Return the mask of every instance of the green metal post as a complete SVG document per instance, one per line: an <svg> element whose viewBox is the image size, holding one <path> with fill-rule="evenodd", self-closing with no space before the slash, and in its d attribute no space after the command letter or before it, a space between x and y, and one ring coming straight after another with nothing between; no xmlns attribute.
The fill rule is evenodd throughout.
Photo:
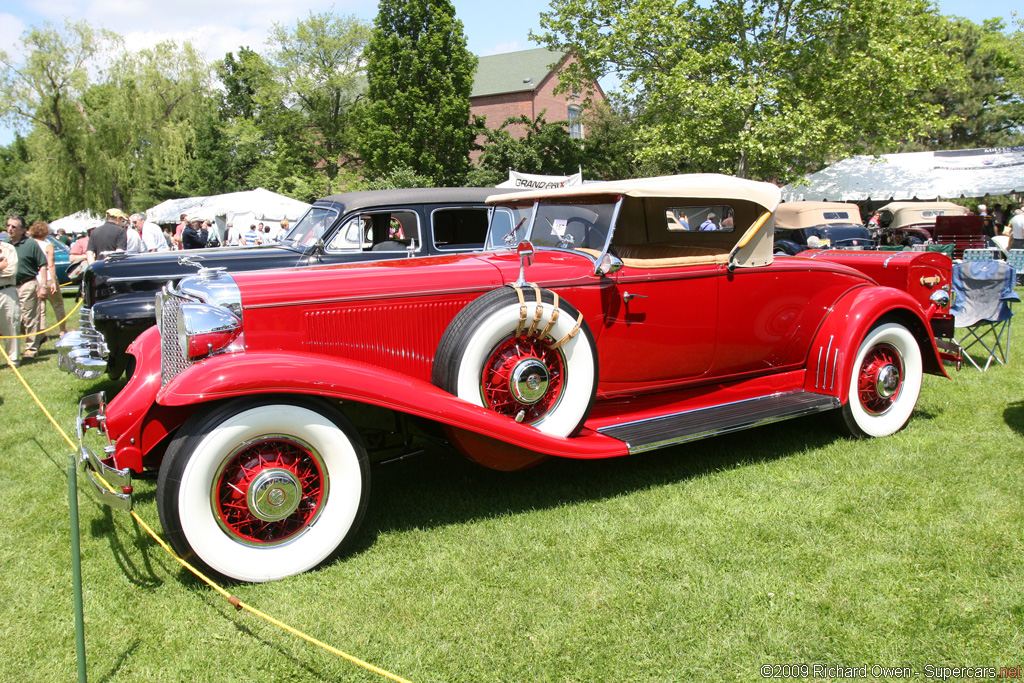
<svg viewBox="0 0 1024 683"><path fill-rule="evenodd" d="M78 683L87 683L82 590L80 549L76 458L76 454L69 454L68 474L71 545L74 600Z"/></svg>

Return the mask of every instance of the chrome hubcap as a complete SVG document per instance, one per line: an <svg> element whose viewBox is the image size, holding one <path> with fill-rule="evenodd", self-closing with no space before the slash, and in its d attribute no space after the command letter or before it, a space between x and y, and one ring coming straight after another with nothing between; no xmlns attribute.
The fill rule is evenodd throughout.
<svg viewBox="0 0 1024 683"><path fill-rule="evenodd" d="M301 483L292 471L281 468L270 468L257 475L250 485L246 496L248 508L252 515L264 521L272 522L287 518L298 508L302 494Z"/></svg>
<svg viewBox="0 0 1024 683"><path fill-rule="evenodd" d="M883 398L890 398L895 394L900 384L901 378L899 368L892 364L888 364L881 368L878 372L876 384L876 389L879 395Z"/></svg>
<svg viewBox="0 0 1024 683"><path fill-rule="evenodd" d="M550 383L550 375L546 366L536 358L528 358L518 362L510 374L509 381L510 391L517 400L524 404L533 404L543 398L547 391Z"/></svg>

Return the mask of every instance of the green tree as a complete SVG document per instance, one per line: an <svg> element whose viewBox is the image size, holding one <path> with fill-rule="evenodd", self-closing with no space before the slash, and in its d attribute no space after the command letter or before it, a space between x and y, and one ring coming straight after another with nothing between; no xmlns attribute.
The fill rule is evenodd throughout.
<svg viewBox="0 0 1024 683"><path fill-rule="evenodd" d="M14 140L8 145L0 148L0 212L3 216L14 215L20 215L30 222L51 217L36 214L28 193L27 178L29 167L26 141L21 136L16 134Z"/></svg>
<svg viewBox="0 0 1024 683"><path fill-rule="evenodd" d="M269 59L275 78L268 80L260 72L251 77L252 84L235 92L232 104L244 111L247 92L258 110L256 118L263 132L275 140L274 155L299 153L298 159L273 159L260 170L261 177L272 177L274 171L286 173L281 178L291 178L300 185L315 184L317 196L336 191L342 179L349 177L343 171L356 165L354 150L357 129L354 106L364 87L364 51L370 36L370 25L352 16L338 17L328 13L310 14L307 19L297 22L294 29L275 24L268 41L272 49ZM251 58L245 62L250 71L258 67Z"/></svg>
<svg viewBox="0 0 1024 683"><path fill-rule="evenodd" d="M246 190L258 186L254 174L261 164L274 157L278 126L262 125L268 121L275 121L277 111L285 109L280 97L272 66L259 54L247 47L241 47L237 56L230 52L213 66L222 86L217 97L211 99L195 122L195 135L186 172L177 186L178 196L187 195L199 196ZM280 126L290 135L301 137L299 133ZM276 189L277 182L270 184Z"/></svg>
<svg viewBox="0 0 1024 683"><path fill-rule="evenodd" d="M1024 64L1013 49L1013 40L1004 33L1005 24L999 19L986 20L981 27L963 18L944 17L944 46L951 59L961 62L967 75L966 81L941 84L923 97L924 101L941 108L941 123L902 147L900 151L918 151L924 149L959 149L1004 146L1021 143L1024 123L1024 89L1020 78L1024 73Z"/></svg>
<svg viewBox="0 0 1024 683"><path fill-rule="evenodd" d="M525 115L506 119L497 130L485 130L486 138L477 168L471 174L471 184L478 186L491 186L507 180L509 168L519 172L549 175L569 175L578 171L584 159L583 148L579 140L571 138L567 129L567 121L547 122L543 112L533 120ZM517 136L512 134L513 130L523 135Z"/></svg>
<svg viewBox="0 0 1024 683"><path fill-rule="evenodd" d="M397 168L407 168L439 185L457 185L464 182L469 168L469 152L478 131L470 120L469 101L477 60L467 49L462 22L456 19L453 4L448 0L381 0L367 55L367 102L359 149L367 176L384 176Z"/></svg>
<svg viewBox="0 0 1024 683"><path fill-rule="evenodd" d="M192 46L163 43L139 52L122 51L117 36L90 28L86 22L76 22L58 29L49 24L26 31L23 41L27 52L23 61L16 65L6 54L0 53L3 75L0 84L0 111L7 121L30 131L27 140L31 169L28 176L30 196L44 214L55 215L87 208L102 210L111 206L131 209L151 202L154 179L179 179L184 170L193 133L192 121L209 89L209 70Z"/></svg>
<svg viewBox="0 0 1024 683"><path fill-rule="evenodd" d="M788 181L834 157L865 151L868 145L893 146L936 121L938 107L922 102L920 96L941 82L962 79L961 70L939 49L939 20L928 0L866 0L858 4L840 0L816 0L794 3L784 0L712 0L706 3L651 0L639 4L626 0L553 0L550 11L541 14L542 40L549 48L574 52L579 62L570 64L564 80L581 85L589 75L618 74L630 104L637 112L638 159L665 168L725 172L747 177Z"/></svg>

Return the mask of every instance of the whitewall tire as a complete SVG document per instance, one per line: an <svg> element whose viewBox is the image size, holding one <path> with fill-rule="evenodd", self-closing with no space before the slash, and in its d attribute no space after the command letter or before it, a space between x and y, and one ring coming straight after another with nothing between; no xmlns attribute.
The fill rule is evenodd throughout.
<svg viewBox="0 0 1024 683"><path fill-rule="evenodd" d="M885 323L871 329L861 344L853 364L847 400L842 409L842 423L846 431L858 438L888 436L898 431L906 424L916 405L920 393L923 376L922 356L917 340L907 328L897 323Z"/></svg>
<svg viewBox="0 0 1024 683"><path fill-rule="evenodd" d="M434 364L432 379L436 385L463 399L530 425L547 434L563 437L575 434L583 425L594 402L598 377L597 354L593 337L585 321L579 322L579 313L569 304L548 290L542 290L539 305L534 288L523 287L523 305L513 288L506 287L488 293L472 302L453 319L440 342Z"/></svg>
<svg viewBox="0 0 1024 683"><path fill-rule="evenodd" d="M246 399L226 403L203 415L202 408L184 424L172 441L159 471L157 499L161 521L173 548L185 558L228 578L250 582L269 581L304 572L337 555L351 539L363 518L369 491L369 470L366 452L353 428L345 418L325 404L300 398L278 398L270 400Z"/></svg>

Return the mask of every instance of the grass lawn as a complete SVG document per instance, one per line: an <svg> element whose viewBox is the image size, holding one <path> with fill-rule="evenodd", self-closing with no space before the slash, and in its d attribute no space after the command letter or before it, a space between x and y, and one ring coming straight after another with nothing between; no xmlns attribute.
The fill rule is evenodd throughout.
<svg viewBox="0 0 1024 683"><path fill-rule="evenodd" d="M1024 664L1024 316L1017 315L1010 363L982 374L968 366L950 380L926 376L921 400L906 430L883 440L853 441L838 437L824 414L652 453L600 462L555 460L523 473L503 474L479 468L452 452L442 451L374 470L369 511L353 553L322 569L272 584L228 586L241 600L336 647L412 681L757 681L762 665L868 666L909 667L923 681L928 667L1013 667ZM101 507L83 491L80 495L87 654L90 681L385 681L241 611L179 568L126 514ZM33 405L9 368L1 368L0 384L0 681L74 681L75 665L66 473L68 447ZM23 374L66 431L72 431L78 398L102 388L113 394L122 383L78 380L57 370L52 342L39 358L22 366ZM159 530L153 481L137 481L138 513Z"/></svg>

